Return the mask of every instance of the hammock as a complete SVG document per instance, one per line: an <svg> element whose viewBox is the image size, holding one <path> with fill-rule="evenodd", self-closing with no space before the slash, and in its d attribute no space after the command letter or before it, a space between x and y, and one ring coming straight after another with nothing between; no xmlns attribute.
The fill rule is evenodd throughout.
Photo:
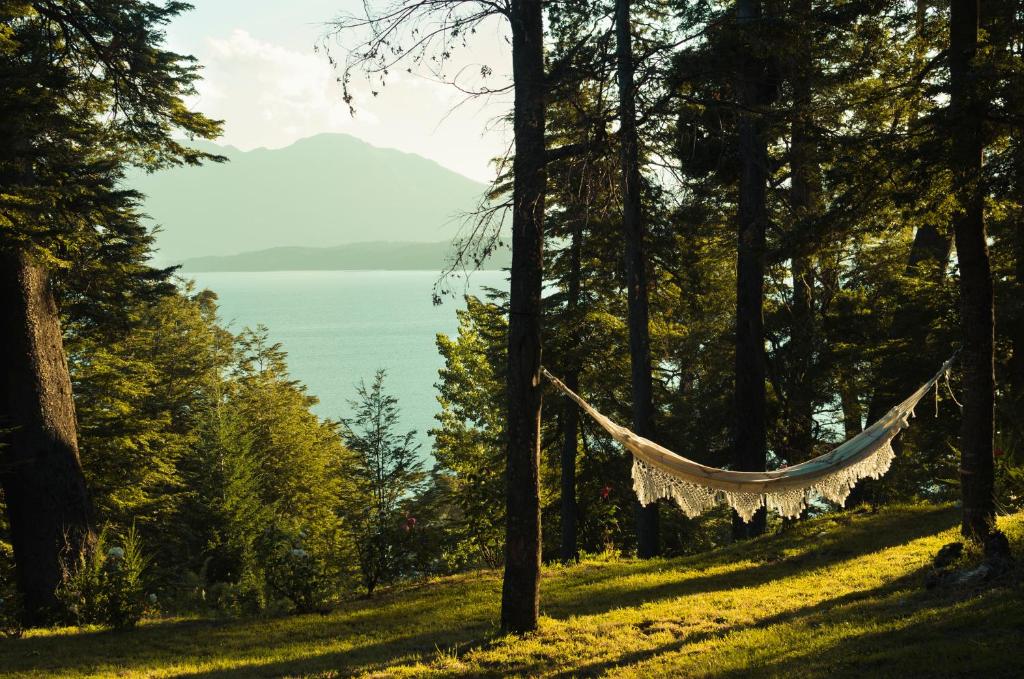
<svg viewBox="0 0 1024 679"><path fill-rule="evenodd" d="M617 424L601 413L543 368L542 372L553 384L575 402L633 455L632 477L634 490L643 506L662 498L674 500L688 517L695 517L723 501L734 509L747 523L761 506L776 510L783 517L797 518L806 507L812 491L837 504L843 504L854 485L863 478L879 478L887 472L894 457L891 441L909 422L919 401L944 377L948 380L952 356L928 382L861 433L829 452L810 460L775 471L755 472L733 471L705 466L675 453Z"/></svg>

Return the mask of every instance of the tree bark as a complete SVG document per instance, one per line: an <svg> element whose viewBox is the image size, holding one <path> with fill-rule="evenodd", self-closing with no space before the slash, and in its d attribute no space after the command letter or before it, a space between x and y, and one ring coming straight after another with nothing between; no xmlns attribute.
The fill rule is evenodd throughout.
<svg viewBox="0 0 1024 679"><path fill-rule="evenodd" d="M1009 318L1006 323L1012 352L1007 364L1007 380L1010 404L1010 417L1015 423L1018 434L1024 431L1024 300L1015 294L1014 299L1005 300L1000 307ZM1024 290L1024 122L1018 122L1012 131L1010 141L1012 152L1012 199L1016 206L1011 238L1014 263L1014 280L1018 290ZM1019 3L1005 3L1003 11L986 17L986 28L997 36L996 28L1001 28L1003 43L1007 52L1012 51L1013 37L1024 35L1024 13L1019 11ZM1021 111L1024 107L1024 92L1018 90L1015 97L1005 104L1008 110Z"/></svg>
<svg viewBox="0 0 1024 679"><path fill-rule="evenodd" d="M0 304L4 306L0 330L0 356L7 362L0 388L0 483L4 492L16 565L17 586L22 599L24 624L38 626L52 622L57 611L56 590L61 580L61 558L67 554L72 564L91 536L89 503L78 451L76 421L69 374L57 309L45 270L20 251L0 251Z"/></svg>
<svg viewBox="0 0 1024 679"><path fill-rule="evenodd" d="M1009 396L1011 400L1012 416L1018 427L1024 426L1024 299L1007 300L1008 304L1014 311L1008 330L1010 338L1012 353L1007 365L1008 371L1007 380L1009 387ZM1024 129L1018 128L1015 132L1013 140L1014 154L1014 183L1018 208L1012 237L1014 258L1014 279L1018 290L1024 290Z"/></svg>
<svg viewBox="0 0 1024 679"><path fill-rule="evenodd" d="M790 464L813 457L814 407L813 389L815 336L814 299L814 264L805 238L797 238L793 247L791 270L793 282L791 301L790 356L790 375L788 451L784 455ZM799 36L800 43L793 71L793 107L791 127L791 201L795 224L806 226L817 213L819 186L816 143L812 131L812 102L811 79L814 67L811 39L808 31ZM811 17L810 0L800 0L793 5L795 16L807 25Z"/></svg>
<svg viewBox="0 0 1024 679"><path fill-rule="evenodd" d="M632 426L635 433L649 439L654 439L654 422L649 324L648 281L646 268L645 233L642 212L641 181L635 103L634 68L629 0L616 0L615 9L617 71L619 97L621 180L623 211L622 224L625 241L625 261L630 356L631 362ZM645 507L637 502L635 510L639 558L651 558L659 553L659 516L657 504L653 503Z"/></svg>
<svg viewBox="0 0 1024 679"><path fill-rule="evenodd" d="M978 82L980 76L973 63L978 47L979 0L952 0L951 5L950 30L950 123L953 136L950 162L957 205L952 218L960 276L961 321L963 342L961 352L964 385L960 471L963 505L961 530L966 537L983 543L995 531L993 436L994 426L994 317L993 286L984 215L984 191L982 177L984 142L983 122L985 110Z"/></svg>
<svg viewBox="0 0 1024 679"><path fill-rule="evenodd" d="M738 203L738 240L735 363L735 425L734 468L743 471L764 471L766 466L766 406L763 304L765 267L767 151L756 109L761 102L759 90L764 73L750 43L750 33L761 19L760 0L736 0L738 30L743 32L737 84L740 111L738 119L740 177ZM747 538L764 532L766 513L761 508L750 523L745 523L733 512L733 535L735 539Z"/></svg>
<svg viewBox="0 0 1024 679"><path fill-rule="evenodd" d="M507 398L507 509L505 555L501 616L501 627L504 632L521 633L536 629L538 619L541 554L541 523L539 498L541 321L541 302L543 255L543 220L546 182L544 150L545 109L542 4L540 0L512 0L510 11L512 38L514 91L514 136L515 142L512 241L512 262L510 274Z"/></svg>
<svg viewBox="0 0 1024 679"><path fill-rule="evenodd" d="M561 533L560 556L563 561L575 561L578 557L577 543L578 523L576 491L576 461L578 450L579 424L579 408L571 399L563 399L562 424L563 444L561 456ZM567 294L567 307L568 331L571 339L568 350L565 384L573 391L577 391L579 370L576 354L579 350L578 316L581 282L581 270L582 226L577 220L572 231L570 247L570 263Z"/></svg>

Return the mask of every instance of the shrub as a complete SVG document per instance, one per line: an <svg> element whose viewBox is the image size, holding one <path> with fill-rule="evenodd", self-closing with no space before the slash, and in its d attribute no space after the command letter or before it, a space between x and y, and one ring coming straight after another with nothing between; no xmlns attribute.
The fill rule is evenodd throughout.
<svg viewBox="0 0 1024 679"><path fill-rule="evenodd" d="M4 636L20 636L22 630L20 622L20 612L19 597L16 591L13 551L9 543L0 540L0 633Z"/></svg>
<svg viewBox="0 0 1024 679"><path fill-rule="evenodd" d="M305 548L304 534L301 530L298 535L292 536L282 531L268 531L267 537L271 543L266 548L265 576L268 590L273 596L286 598L298 612L311 612L323 608L330 594L329 584L322 565L318 559Z"/></svg>
<svg viewBox="0 0 1024 679"><path fill-rule="evenodd" d="M63 578L57 593L65 611L67 622L78 625L97 624L121 628L134 626L141 618L146 606L142 576L147 564L134 524L127 532L119 545L111 545L107 529L103 529L92 543L75 560L62 562Z"/></svg>

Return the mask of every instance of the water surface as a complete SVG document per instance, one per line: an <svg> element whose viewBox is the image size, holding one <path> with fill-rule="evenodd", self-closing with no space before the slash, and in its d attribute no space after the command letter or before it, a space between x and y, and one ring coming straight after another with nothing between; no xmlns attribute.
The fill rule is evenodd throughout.
<svg viewBox="0 0 1024 679"><path fill-rule="evenodd" d="M436 333L454 334L457 328L456 308L464 307L462 299L446 298L442 306L432 304L432 290L439 273L424 271L304 271L300 272L234 272L189 274L202 287L207 287L219 294L221 317L234 333L261 323L268 327L271 341L283 343L292 376L307 385L309 392L321 400L314 410L323 417L337 418L351 414L347 401L355 396L355 386L362 378L369 382L378 368L388 369L387 390L398 398L402 413L402 431L415 429L426 453L431 446L426 431L435 425L434 415L438 410L435 386L442 361L435 344ZM505 288L506 273L486 270L470 277L468 291L477 295L484 286Z"/></svg>

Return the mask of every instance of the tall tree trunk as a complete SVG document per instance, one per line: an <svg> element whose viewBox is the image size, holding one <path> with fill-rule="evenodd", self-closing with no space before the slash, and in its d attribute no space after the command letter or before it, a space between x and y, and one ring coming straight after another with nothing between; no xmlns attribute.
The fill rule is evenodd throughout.
<svg viewBox="0 0 1024 679"><path fill-rule="evenodd" d="M563 443L561 458L561 536L560 555L563 561L575 561L578 557L577 540L576 461L578 450L579 424L579 408L571 399L563 399L562 423ZM578 309L580 300L581 272L582 225L576 220L572 233L570 247L570 263L567 294L567 317L569 325L568 332L571 339L566 364L565 384L573 391L578 391L579 362L576 354L579 350Z"/></svg>
<svg viewBox="0 0 1024 679"><path fill-rule="evenodd" d="M30 260L24 252L0 251L0 303L5 307L0 315L0 353L6 364L0 388L0 478L6 502L16 565L17 587L23 599L25 624L35 626L51 622L57 610L56 590L61 578L61 560L64 553L73 560L91 537L88 497L78 453L76 420L69 375L56 306L45 270Z"/></svg>
<svg viewBox="0 0 1024 679"><path fill-rule="evenodd" d="M994 318L993 285L986 235L982 173L984 142L983 122L985 110L978 82L979 75L973 63L977 51L979 20L979 0L952 0L951 5L950 30L950 108L953 139L950 163L957 206L952 219L960 273L961 319L963 338L961 353L964 384L960 471L963 502L962 531L966 537L985 543L995 530L993 437L994 423Z"/></svg>
<svg viewBox="0 0 1024 679"><path fill-rule="evenodd" d="M1012 353L1008 363L1008 372L1007 379L1013 414L1012 418L1019 433L1024 431L1024 299L1007 300L1007 305L1002 307L1010 306L1014 311L1009 330ZM1014 183L1017 207L1015 228L1012 236L1014 259L1014 279L1018 290L1024 290L1024 129L1018 128L1015 132L1013 141L1014 155Z"/></svg>
<svg viewBox="0 0 1024 679"><path fill-rule="evenodd" d="M641 198L641 181L635 103L634 68L631 33L630 0L616 0L615 11L617 69L618 82L623 206L623 230L625 238L625 261L633 409L632 428L639 435L653 440L654 421L649 326L648 285ZM656 502L644 507L637 503L635 510L639 558L651 558L659 553L659 516Z"/></svg>
<svg viewBox="0 0 1024 679"><path fill-rule="evenodd" d="M787 462L798 462L813 456L814 402L813 385L815 337L814 296L814 264L804 238L799 238L793 248L791 268L793 283L791 302L790 363L791 380L789 399L790 405ZM817 214L819 187L816 144L812 131L812 101L811 82L814 66L810 32L803 32L800 37L797 61L793 70L793 117L791 125L791 201L795 223L806 227ZM807 26L811 18L810 0L800 0L793 5L794 15Z"/></svg>
<svg viewBox="0 0 1024 679"><path fill-rule="evenodd" d="M542 1L538 0L512 0L510 15L512 38L514 91L514 136L515 142L512 241L512 262L510 276L507 397L507 509L505 555L501 616L501 627L505 632L520 633L535 629L538 621L541 554L541 525L539 493L541 382L541 304L543 253L543 223L546 177L544 163L545 94L544 81Z"/></svg>
<svg viewBox="0 0 1024 679"><path fill-rule="evenodd" d="M763 85L763 64L753 53L750 38L761 18L760 0L737 0L737 22L743 34L737 82L740 112L738 121L740 178L739 185L735 373L735 418L734 468L743 471L764 471L766 464L766 405L763 306L765 266L767 153L762 131L763 124L756 111L761 101L759 90ZM733 512L733 536L738 540L763 533L766 519L765 512L762 508L748 524Z"/></svg>

